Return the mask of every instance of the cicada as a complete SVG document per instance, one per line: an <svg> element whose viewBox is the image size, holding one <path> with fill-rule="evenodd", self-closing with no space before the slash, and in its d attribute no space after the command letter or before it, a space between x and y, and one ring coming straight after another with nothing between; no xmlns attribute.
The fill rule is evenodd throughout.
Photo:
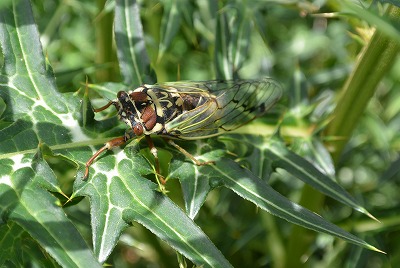
<svg viewBox="0 0 400 268"><path fill-rule="evenodd" d="M163 137L197 165L209 164L213 162L201 162L175 143L172 139L191 140L209 138L237 128L264 114L269 109L279 100L282 94L282 88L276 81L270 78L260 80L203 81L199 82L178 82L150 85L143 85L133 90L125 91L119 91L115 100L110 101L104 106L94 110L94 112L100 112L113 105L118 112L118 118L127 124L128 128L123 136L110 140L87 161L84 179L88 177L90 164L103 152L122 145L130 140L144 135L155 158L156 170L159 174L157 151L151 139L150 135L158 135Z"/></svg>

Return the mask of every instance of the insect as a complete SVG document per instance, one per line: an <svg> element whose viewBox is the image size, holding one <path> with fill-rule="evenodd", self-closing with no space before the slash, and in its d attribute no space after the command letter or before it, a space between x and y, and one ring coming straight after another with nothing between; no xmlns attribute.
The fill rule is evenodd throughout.
<svg viewBox="0 0 400 268"><path fill-rule="evenodd" d="M100 112L113 105L118 110L118 118L129 126L124 136L110 140L87 161L84 176L85 180L89 174L89 168L95 159L103 152L122 145L136 137L145 136L151 151L155 158L156 171L159 175L159 164L156 149L149 135L158 135L163 137L173 146L198 165L209 164L213 161L201 162L175 143L172 139L190 140L201 139L219 135L227 131L233 130L249 122L255 118L263 114L279 100L282 94L282 88L276 81L270 78L266 78L262 80L242 80L190 82L178 82L150 85L143 85L133 90L125 91L119 91L115 100L110 101L105 105L93 111Z"/></svg>

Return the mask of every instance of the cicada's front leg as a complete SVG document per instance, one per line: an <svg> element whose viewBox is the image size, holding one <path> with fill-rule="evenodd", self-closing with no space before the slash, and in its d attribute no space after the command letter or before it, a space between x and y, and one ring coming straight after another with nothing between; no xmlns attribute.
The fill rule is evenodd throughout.
<svg viewBox="0 0 400 268"><path fill-rule="evenodd" d="M85 172L83 178L85 180L86 180L89 174L89 168L96 158L103 152L110 149L117 147L126 143L126 134L125 136L116 138L109 141L92 156L86 163L85 168ZM102 111L106 109L112 105L115 104L115 101L109 101L107 104L99 108L92 110L96 113Z"/></svg>
<svg viewBox="0 0 400 268"><path fill-rule="evenodd" d="M89 174L89 168L96 158L103 152L107 150L109 150L113 148L118 147L126 143L127 139L127 137L126 135L121 137L115 138L109 141L92 156L86 163L85 167L85 171L83 179L86 180Z"/></svg>

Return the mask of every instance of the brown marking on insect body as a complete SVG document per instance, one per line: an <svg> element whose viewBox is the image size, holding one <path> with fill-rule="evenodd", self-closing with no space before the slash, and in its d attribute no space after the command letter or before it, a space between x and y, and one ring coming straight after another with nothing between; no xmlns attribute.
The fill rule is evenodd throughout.
<svg viewBox="0 0 400 268"><path fill-rule="evenodd" d="M143 102L147 101L147 97L148 97L146 93L144 92L133 92L129 94L130 98L134 101Z"/></svg>
<svg viewBox="0 0 400 268"><path fill-rule="evenodd" d="M155 115L156 115L156 114L153 108L151 108L153 107L149 105L145 107L142 111L142 113L141 118L143 122L147 122L148 121Z"/></svg>
<svg viewBox="0 0 400 268"><path fill-rule="evenodd" d="M145 124L146 129L149 130L153 129L156 124L156 116L155 116L150 119L152 120L147 121Z"/></svg>
<svg viewBox="0 0 400 268"><path fill-rule="evenodd" d="M186 110L191 110L196 107L196 102L195 98L192 98L194 97L187 94L182 94L182 96L181 96L183 100L183 109Z"/></svg>
<svg viewBox="0 0 400 268"><path fill-rule="evenodd" d="M203 104L205 99L202 98L202 96L196 95L185 94L181 94L180 96L182 100L183 103L180 103L180 105L182 105L184 111L189 111L194 109L200 105Z"/></svg>
<svg viewBox="0 0 400 268"><path fill-rule="evenodd" d="M141 136L143 133L143 128L140 124L136 124L133 128L133 132L134 132L136 136Z"/></svg>
<svg viewBox="0 0 400 268"><path fill-rule="evenodd" d="M153 129L154 125L155 126L157 118L157 115L155 111L152 106L146 106L143 110L141 118L144 124L146 129L149 130Z"/></svg>

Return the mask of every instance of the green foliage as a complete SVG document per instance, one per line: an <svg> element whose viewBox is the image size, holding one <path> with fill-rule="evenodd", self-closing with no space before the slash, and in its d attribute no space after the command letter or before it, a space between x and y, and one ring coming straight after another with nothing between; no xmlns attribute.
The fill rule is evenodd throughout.
<svg viewBox="0 0 400 268"><path fill-rule="evenodd" d="M181 265L187 267L185 257L195 265L207 267L256 266L395 266L400 262L397 227L400 220L396 213L399 206L398 190L399 108L399 42L399 8L388 4L372 4L369 9L347 1L330 1L329 5L317 6L313 2L227 1L113 1L94 3L90 1L39 1L15 0L0 4L0 42L3 62L0 77L0 248L0 265L8 266L98 267L105 263L121 266L148 266L149 261L167 267ZM180 79L199 80L242 78L260 78L271 75L284 85L286 98L266 116L230 134L211 139L177 143L201 161L215 161L214 165L198 166L160 139L155 139L166 184L157 186L152 154L141 139L134 140L123 148L104 153L91 167L89 180L82 180L85 162L104 142L122 135L126 126L118 122L114 112L93 115L92 106L99 107L121 90L149 83ZM380 253L379 249L389 252L390 260ZM111 36L112 13L115 48ZM365 214L351 213L351 208Z"/></svg>

